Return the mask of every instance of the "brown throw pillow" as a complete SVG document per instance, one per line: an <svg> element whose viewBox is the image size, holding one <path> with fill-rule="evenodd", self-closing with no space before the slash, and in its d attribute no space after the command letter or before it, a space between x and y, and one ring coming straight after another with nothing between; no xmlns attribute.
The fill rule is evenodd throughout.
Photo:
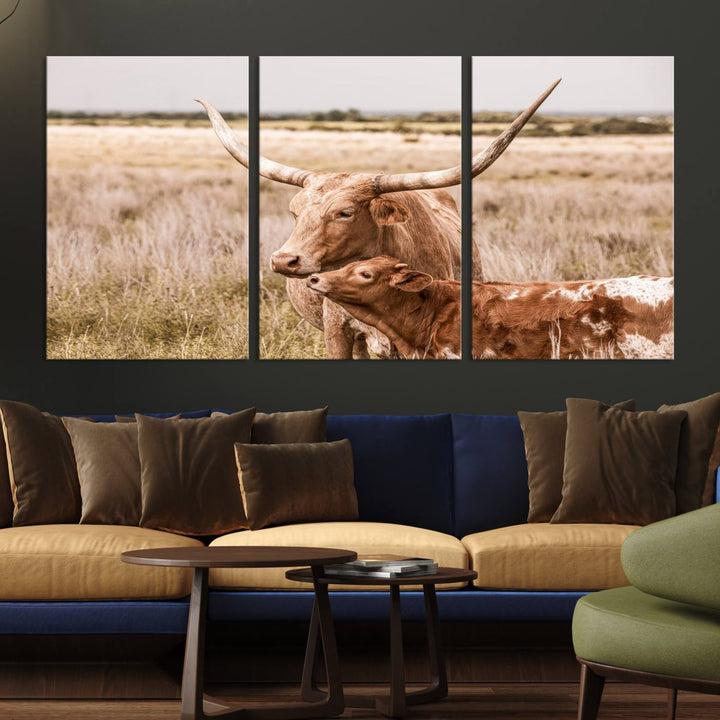
<svg viewBox="0 0 720 720"><path fill-rule="evenodd" d="M561 503L562 497L564 458L567 426L567 411L543 412L532 412L518 411L518 415L523 432L528 470L529 504L528 523L549 522ZM618 408L631 411L635 411L635 399L629 399L613 406Z"/></svg>
<svg viewBox="0 0 720 720"><path fill-rule="evenodd" d="M137 526L140 520L141 500L140 464L138 448L138 431L136 423L90 423L83 420L65 417L63 421L70 435L76 460L82 503L81 523Z"/></svg>
<svg viewBox="0 0 720 720"><path fill-rule="evenodd" d="M268 413L257 413L252 427L251 442L259 444L300 443L312 443L325 442L327 438L326 431L326 424L328 407L318 409L302 411Z"/></svg>
<svg viewBox="0 0 720 720"><path fill-rule="evenodd" d="M311 522L358 520L358 504L354 481L352 448L348 439L327 443L261 444L235 444L235 451L244 507L250 529L255 530L272 525Z"/></svg>
<svg viewBox="0 0 720 720"><path fill-rule="evenodd" d="M720 465L720 427L717 433L709 462L703 495L703 499L702 503L703 507L716 503L717 487L717 472Z"/></svg>
<svg viewBox="0 0 720 720"><path fill-rule="evenodd" d="M115 415L115 423L136 423L136 419L135 415L130 416L120 415ZM180 413L175 415L171 416L167 419L181 419ZM160 418L165 419L167 418Z"/></svg>
<svg viewBox="0 0 720 720"><path fill-rule="evenodd" d="M260 444L295 443L313 443L326 441L326 424L328 408L324 407L316 410L264 413L258 412L254 418L250 442ZM214 411L210 417L224 417L226 413L219 411Z"/></svg>
<svg viewBox="0 0 720 720"><path fill-rule="evenodd" d="M662 405L657 412L685 411L687 416L680 433L678 463L675 490L678 514L685 513L702 507L711 456L720 421L720 393L716 393L697 400L676 405Z"/></svg>
<svg viewBox="0 0 720 720"><path fill-rule="evenodd" d="M0 414L7 453L7 462L14 507L13 526L61 523L77 523L80 516L80 490L71 441L65 427L60 419L26 404L12 401L0 401Z"/></svg>
<svg viewBox="0 0 720 720"><path fill-rule="evenodd" d="M7 452L1 426L0 429L0 528L10 527L12 524L13 513L14 509L7 458Z"/></svg>
<svg viewBox="0 0 720 720"><path fill-rule="evenodd" d="M688 414L684 411L652 412L631 412L607 406L592 400L568 398L566 402L568 413L563 482L562 501L551 522L556 523L604 523L644 525L672 516L676 510L674 488L681 426Z"/></svg>
<svg viewBox="0 0 720 720"><path fill-rule="evenodd" d="M141 468L142 511L140 525L186 535L216 535L247 527L239 485L234 454L234 443L249 443L255 409L251 408L222 418L180 419L160 419L137 415L138 443Z"/></svg>

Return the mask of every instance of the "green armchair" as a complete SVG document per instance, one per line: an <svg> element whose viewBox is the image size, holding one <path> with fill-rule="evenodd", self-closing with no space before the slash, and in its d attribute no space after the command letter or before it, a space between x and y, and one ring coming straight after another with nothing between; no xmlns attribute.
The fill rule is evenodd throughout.
<svg viewBox="0 0 720 720"><path fill-rule="evenodd" d="M574 650L581 665L581 679L578 720L596 720L605 680L614 679L669 688L668 719L675 720L677 689L720 694L720 503L650 525L631 534L622 546L622 566L632 586L593 593L582 598L576 606L572 626Z"/></svg>

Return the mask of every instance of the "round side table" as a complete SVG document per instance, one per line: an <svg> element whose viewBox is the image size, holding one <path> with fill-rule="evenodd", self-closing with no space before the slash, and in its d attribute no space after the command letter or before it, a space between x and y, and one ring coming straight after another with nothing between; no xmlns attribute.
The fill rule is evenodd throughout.
<svg viewBox="0 0 720 720"><path fill-rule="evenodd" d="M322 565L347 562L357 558L356 552L340 549L297 547L223 547L167 548L124 552L121 557L124 562L147 565L193 568L194 572L189 612L181 695L181 720L208 720L219 717L230 720L287 720L334 717L342 713L345 707L331 610L326 583L321 582ZM208 584L209 568L308 567L308 582L313 582L315 593L313 624L316 648L318 632L321 638L328 682L328 692L321 698L300 704L277 706L259 709L245 709L236 704L221 703L203 697Z"/></svg>
<svg viewBox="0 0 720 720"><path fill-rule="evenodd" d="M390 586L390 636L391 672L389 696L377 698L349 695L344 696L347 707L373 707L388 717L404 717L407 706L438 700L447 696L448 690L444 653L441 642L436 591L436 585L441 584L473 581L477 576L476 572L462 569L439 567L436 574L389 578L353 576L318 576L314 569L289 570L286 574L287 579L326 587L331 584L358 586ZM405 690L400 587L423 585L431 681L427 688L409 693ZM315 671L320 652L319 637L321 633L321 609L316 601L313 610L302 682L302 695L305 700L316 702L327 695L318 689L315 679Z"/></svg>

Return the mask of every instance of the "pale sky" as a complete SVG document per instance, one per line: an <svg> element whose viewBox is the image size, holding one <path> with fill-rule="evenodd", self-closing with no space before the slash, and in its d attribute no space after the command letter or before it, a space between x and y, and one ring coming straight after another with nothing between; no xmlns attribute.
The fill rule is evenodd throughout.
<svg viewBox="0 0 720 720"><path fill-rule="evenodd" d="M322 111L355 107L366 113L381 112L459 111L461 96L460 59L456 57L264 57L260 59L260 100L262 113ZM48 57L48 109L60 111L109 112L194 112L198 106L191 100L198 96L209 100L222 111L247 112L247 57L68 57ZM559 76L564 80L542 107L545 113L671 113L673 109L673 57L611 56L607 57L474 57L473 62L473 110L517 111L525 107Z"/></svg>
<svg viewBox="0 0 720 720"><path fill-rule="evenodd" d="M223 112L247 112L248 96L248 62L246 57L171 57L55 56L47 58L47 109L56 111L113 112L196 112L202 108L192 98L206 98Z"/></svg>
<svg viewBox="0 0 720 720"><path fill-rule="evenodd" d="M560 76L564 79L542 106L540 113L561 113L640 114L647 113L670 114L674 109L673 86L673 58L666 56L638 56L576 57L473 57L473 111L518 111L530 104L548 86Z"/></svg>
<svg viewBox="0 0 720 720"><path fill-rule="evenodd" d="M366 113L392 111L411 113L423 111L461 111L461 63L459 57L264 57L260 58L260 113L300 112L355 108Z"/></svg>

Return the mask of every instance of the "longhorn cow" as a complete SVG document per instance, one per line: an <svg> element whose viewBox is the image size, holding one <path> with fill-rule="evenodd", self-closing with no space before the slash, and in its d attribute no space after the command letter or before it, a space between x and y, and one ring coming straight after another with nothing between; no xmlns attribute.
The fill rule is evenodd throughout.
<svg viewBox="0 0 720 720"><path fill-rule="evenodd" d="M442 170L394 174L378 174L335 172L314 172L287 166L261 156L259 160L259 175L272 180L302 188L291 200L289 208L295 219L295 226L289 238L271 257L272 270L285 276L288 296L299 315L324 333L327 356L332 359L369 358L368 347L378 356L386 358L399 357L397 348L384 334L354 318L336 304L309 289L303 280L315 273L337 269L351 262L381 255L390 255L438 279L461 279L461 220L455 201L444 189L461 183L461 165ZM557 85L558 79L485 149L472 158L472 178L476 177L495 162ZM237 139L218 111L208 101L198 100L205 109L215 132L232 157L248 168L248 148ZM477 246L473 243L473 279L482 280L482 267Z"/></svg>

